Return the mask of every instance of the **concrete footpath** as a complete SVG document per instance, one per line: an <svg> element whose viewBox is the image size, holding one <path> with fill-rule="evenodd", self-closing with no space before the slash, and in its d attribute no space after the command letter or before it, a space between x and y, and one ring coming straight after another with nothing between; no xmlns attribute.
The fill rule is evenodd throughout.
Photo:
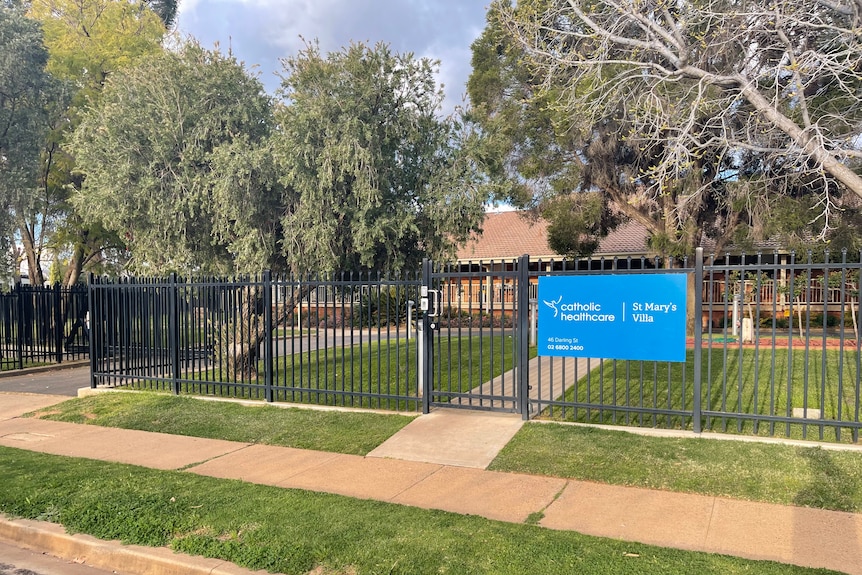
<svg viewBox="0 0 862 575"><path fill-rule="evenodd" d="M480 467L521 427L517 417L444 410L418 418L408 426L415 437L397 437L366 457L47 421L20 417L25 412L48 408L69 397L31 394L0 393L0 445L53 454L104 460L288 488L299 488L432 509L477 515L496 520L519 523L538 513L542 527L670 547L832 569L856 575L862 575L862 514L856 514L742 501L723 498L622 487L548 477L488 471ZM165 549L138 548L78 535L66 535L61 526L1 518L0 539L126 574L241 574L250 572L220 561L180 555ZM499 436L498 442L480 446L481 462L439 460L433 453L423 453L415 434L431 437L454 425L488 437Z"/></svg>

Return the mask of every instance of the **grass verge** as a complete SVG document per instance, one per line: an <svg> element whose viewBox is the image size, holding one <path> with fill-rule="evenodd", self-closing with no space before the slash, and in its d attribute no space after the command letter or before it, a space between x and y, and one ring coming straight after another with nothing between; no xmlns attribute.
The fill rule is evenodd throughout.
<svg viewBox="0 0 862 575"><path fill-rule="evenodd" d="M720 574L804 575L827 571L628 543L525 525L501 523L480 518L305 491L283 489L167 471L42 454L0 447L0 462L4 475L0 511L14 516L60 522L70 531L147 546L168 545L178 551L222 559L250 568L284 573L351 574L380 573L397 574L455 573L532 574L582 573L663 575Z"/></svg>
<svg viewBox="0 0 862 575"><path fill-rule="evenodd" d="M774 444L711 440L704 438L661 438L640 436L624 432L550 423L531 423L524 426L493 462L490 468L498 471L519 472L614 484L727 497L739 499L862 513L862 451L839 451Z"/></svg>
<svg viewBox="0 0 862 575"><path fill-rule="evenodd" d="M267 405L249 406L226 402L203 401L194 398L147 392L107 393L66 401L35 415L45 419L182 435L361 455L365 455L410 422L412 417L394 414L325 411L276 407Z"/></svg>

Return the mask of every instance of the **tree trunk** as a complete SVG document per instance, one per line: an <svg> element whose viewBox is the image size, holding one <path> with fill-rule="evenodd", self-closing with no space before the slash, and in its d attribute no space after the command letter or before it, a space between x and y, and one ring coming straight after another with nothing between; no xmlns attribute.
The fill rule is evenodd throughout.
<svg viewBox="0 0 862 575"><path fill-rule="evenodd" d="M258 364L261 357L261 344L269 337L273 337L272 333L265 333L265 300L262 285L252 285L236 290L234 302L234 313L222 326L219 338L219 352L220 362L229 375L237 381L246 381L256 378L258 374ZM293 317L295 308L310 291L310 286L300 285L298 289L292 290L280 308L280 312L273 311L272 330L287 324Z"/></svg>
<svg viewBox="0 0 862 575"><path fill-rule="evenodd" d="M69 287L76 284L78 281L82 272L84 256L84 248L82 244L77 244L74 249L73 254L70 260L64 276L63 285Z"/></svg>
<svg viewBox="0 0 862 575"><path fill-rule="evenodd" d="M25 256L28 264L28 278L32 286L42 286L45 282L41 267L41 255L38 250L33 236L28 226L19 224L19 232L20 232Z"/></svg>

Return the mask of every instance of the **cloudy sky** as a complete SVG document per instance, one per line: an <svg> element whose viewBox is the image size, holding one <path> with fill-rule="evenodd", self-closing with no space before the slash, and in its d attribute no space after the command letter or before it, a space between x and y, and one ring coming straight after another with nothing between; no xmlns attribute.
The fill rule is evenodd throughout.
<svg viewBox="0 0 862 575"><path fill-rule="evenodd" d="M466 97L466 81L470 72L470 45L484 28L487 0L181 0L178 27L181 32L195 36L206 48L218 43L224 52L230 47L235 55L249 67L257 64L260 78L272 94L280 82L274 74L282 69L279 59L295 55L304 45L304 40L318 40L324 52L335 51L355 40L374 45L380 41L387 43L397 52L413 52L416 57L429 57L440 61L439 81L443 83L446 96L445 110L449 111Z"/></svg>

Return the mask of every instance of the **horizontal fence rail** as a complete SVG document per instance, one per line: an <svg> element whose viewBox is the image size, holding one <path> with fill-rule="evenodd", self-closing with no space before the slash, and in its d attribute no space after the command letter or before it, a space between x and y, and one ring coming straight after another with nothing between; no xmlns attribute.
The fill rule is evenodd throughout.
<svg viewBox="0 0 862 575"><path fill-rule="evenodd" d="M94 316L92 344L92 385L168 391L178 393L273 401L414 411L419 408L416 337L410 328L413 302L418 301L418 278L409 275L389 280L378 275L344 274L331 279L282 277L266 273L258 277L228 280L167 278L108 282L92 278L90 294Z"/></svg>
<svg viewBox="0 0 862 575"><path fill-rule="evenodd" d="M17 284L10 292L0 293L0 367L4 370L22 369L27 367L85 359L88 351L87 316L87 287L83 286L62 287L58 284L52 287L33 286Z"/></svg>

